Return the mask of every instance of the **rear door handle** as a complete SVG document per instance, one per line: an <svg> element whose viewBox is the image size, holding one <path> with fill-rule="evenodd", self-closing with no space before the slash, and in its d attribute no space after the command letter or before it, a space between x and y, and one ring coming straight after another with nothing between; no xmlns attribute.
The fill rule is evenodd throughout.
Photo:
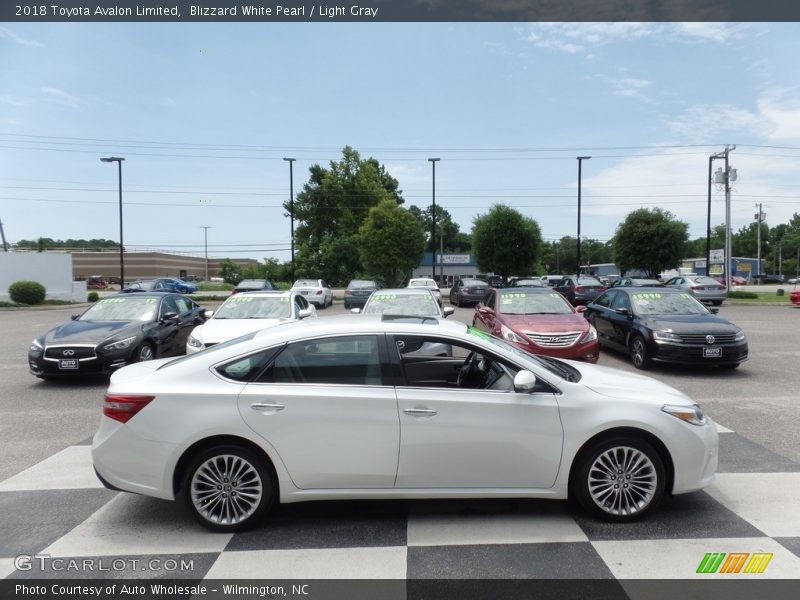
<svg viewBox="0 0 800 600"><path fill-rule="evenodd" d="M256 411L273 411L278 412L284 409L285 407L284 405L277 403L252 403L250 408Z"/></svg>
<svg viewBox="0 0 800 600"><path fill-rule="evenodd" d="M428 417L436 416L439 412L433 409L421 408L409 408L403 410L404 413L411 416Z"/></svg>

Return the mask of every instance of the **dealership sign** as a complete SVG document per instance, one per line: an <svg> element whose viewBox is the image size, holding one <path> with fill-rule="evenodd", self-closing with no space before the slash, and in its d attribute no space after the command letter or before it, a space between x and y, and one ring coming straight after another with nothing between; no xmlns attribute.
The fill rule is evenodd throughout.
<svg viewBox="0 0 800 600"><path fill-rule="evenodd" d="M470 254L447 254L441 255L441 254L437 256L437 263L442 264L470 264Z"/></svg>

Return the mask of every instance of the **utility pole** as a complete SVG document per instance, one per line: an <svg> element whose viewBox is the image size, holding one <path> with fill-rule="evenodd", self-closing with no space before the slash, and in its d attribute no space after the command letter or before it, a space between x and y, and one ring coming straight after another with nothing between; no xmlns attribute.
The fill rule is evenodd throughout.
<svg viewBox="0 0 800 600"><path fill-rule="evenodd" d="M581 258L581 196L582 174L582 161L585 160L591 159L591 156L579 156L575 158L578 160L578 194L577 217L577 254L576 261L577 265L576 272L576 277L580 276Z"/></svg>
<svg viewBox="0 0 800 600"><path fill-rule="evenodd" d="M754 216L757 222L757 271L756 276L757 282L761 272L760 264L761 258L761 225L762 221L767 217L762 211L762 204L760 203L755 205L758 211Z"/></svg>
<svg viewBox="0 0 800 600"><path fill-rule="evenodd" d="M293 158L283 158L283 160L289 162L290 168L290 235L291 239L290 243L291 251L291 257L290 278L294 283L295 274L294 241L294 209L293 202L294 204L293 183L293 162L297 159Z"/></svg>
<svg viewBox="0 0 800 600"><path fill-rule="evenodd" d="M712 165L713 161L722 158L726 154L723 152L709 156L708 173L708 195L707 218L706 256L706 276L711 276L710 269L711 221L712 180Z"/></svg>
<svg viewBox="0 0 800 600"><path fill-rule="evenodd" d="M436 222L435 185L436 178L435 169L436 162L440 161L440 158L428 158L428 160L432 165L432 214L431 212L432 220L431 240L432 252L432 279L436 280L436 275L435 271L436 263L436 246L435 242Z"/></svg>
<svg viewBox="0 0 800 600"><path fill-rule="evenodd" d="M2 245L5 252L9 252L9 247L5 237L2 221L0 221L0 238L2 238Z"/></svg>
<svg viewBox="0 0 800 600"><path fill-rule="evenodd" d="M731 267L732 261L731 250L732 246L731 235L731 194L730 181L737 181L737 173L736 169L731 169L729 165L729 153L737 148L735 145L726 145L725 150L715 156L723 158L725 163L724 170L718 170L715 178L715 182L724 184L725 193L726 219L725 250L724 254L725 262L724 268L726 289L731 289Z"/></svg>
<svg viewBox="0 0 800 600"><path fill-rule="evenodd" d="M208 253L207 230L212 226L201 226L204 230L204 237L205 259L205 281L209 281L209 272Z"/></svg>

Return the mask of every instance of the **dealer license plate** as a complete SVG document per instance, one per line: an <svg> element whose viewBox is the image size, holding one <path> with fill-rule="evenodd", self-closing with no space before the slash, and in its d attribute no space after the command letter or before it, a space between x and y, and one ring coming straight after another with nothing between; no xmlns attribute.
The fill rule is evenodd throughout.
<svg viewBox="0 0 800 600"><path fill-rule="evenodd" d="M712 358L722 358L722 347L703 347L703 357Z"/></svg>
<svg viewBox="0 0 800 600"><path fill-rule="evenodd" d="M78 359L67 359L65 360L59 360L59 369L78 369Z"/></svg>

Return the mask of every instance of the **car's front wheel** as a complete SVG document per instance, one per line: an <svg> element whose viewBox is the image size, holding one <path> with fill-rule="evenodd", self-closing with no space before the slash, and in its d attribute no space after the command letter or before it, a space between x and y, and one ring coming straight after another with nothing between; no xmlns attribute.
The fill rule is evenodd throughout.
<svg viewBox="0 0 800 600"><path fill-rule="evenodd" d="M146 342L145 341L136 351L136 361L141 362L151 360L155 358L154 350L152 345Z"/></svg>
<svg viewBox="0 0 800 600"><path fill-rule="evenodd" d="M645 341L643 337L637 334L630 342L630 352L631 360L635 368L643 370L649 368L651 362L651 358Z"/></svg>
<svg viewBox="0 0 800 600"><path fill-rule="evenodd" d="M658 503L663 495L665 487L665 469L661 457L652 446L643 440L632 437L618 437L599 442L582 453L571 480L571 494L585 510L607 521L624 522L637 520L652 510Z"/></svg>
<svg viewBox="0 0 800 600"><path fill-rule="evenodd" d="M248 449L236 446L218 446L200 453L188 467L182 487L182 495L194 518L205 527L215 532L231 532L242 531L255 525L272 504L275 496L275 486L271 474L255 454Z"/></svg>

